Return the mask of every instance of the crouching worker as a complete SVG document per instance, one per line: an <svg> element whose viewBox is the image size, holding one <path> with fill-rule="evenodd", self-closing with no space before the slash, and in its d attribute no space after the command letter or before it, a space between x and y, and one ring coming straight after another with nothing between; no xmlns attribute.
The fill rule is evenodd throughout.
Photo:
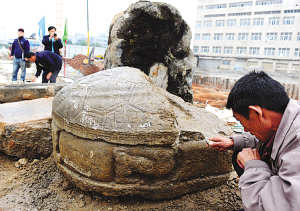
<svg viewBox="0 0 300 211"><path fill-rule="evenodd" d="M300 107L299 102L289 98L283 86L277 81L273 79L263 72L257 72L253 71L239 79L235 84L229 95L226 108L233 110L234 117L244 126L245 133L228 138L217 136L209 139L214 142L209 144L215 149L222 152L232 148L237 156L233 156L233 164L240 175L239 189L241 194L244 209L251 211L276 210L285 211L283 210L295 211L300 210Z"/></svg>
<svg viewBox="0 0 300 211"><path fill-rule="evenodd" d="M36 78L40 76L42 70L43 70L42 79L42 83L47 83L50 79L50 83L56 83L56 79L61 69L62 65L62 58L58 55L50 51L40 51L42 52L33 53L31 52L27 53L25 57L31 62L35 62L36 63L37 71L35 75L32 79L31 81L34 82L36 81Z"/></svg>

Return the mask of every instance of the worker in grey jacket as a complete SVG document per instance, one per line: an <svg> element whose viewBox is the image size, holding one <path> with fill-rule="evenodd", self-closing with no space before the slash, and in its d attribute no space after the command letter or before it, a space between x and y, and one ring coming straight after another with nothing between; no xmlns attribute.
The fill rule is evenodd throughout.
<svg viewBox="0 0 300 211"><path fill-rule="evenodd" d="M215 150L222 151L229 149L234 149L237 153L237 159L232 161L238 163L243 172L240 178L239 189L241 193L243 204L245 210L258 211L268 210L273 211L277 210L284 211L296 211L300 210L300 106L298 102L289 98L281 84L263 72L251 72L237 81L229 95L227 105L227 109L232 109L235 117L244 127L245 133L228 138L217 136L210 139Z"/></svg>

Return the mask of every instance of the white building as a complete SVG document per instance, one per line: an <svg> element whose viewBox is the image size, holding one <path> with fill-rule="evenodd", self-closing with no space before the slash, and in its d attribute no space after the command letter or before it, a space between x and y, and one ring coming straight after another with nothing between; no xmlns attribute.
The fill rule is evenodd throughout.
<svg viewBox="0 0 300 211"><path fill-rule="evenodd" d="M198 0L198 10L195 34L194 49L194 54L198 59L198 67L205 68L236 69L244 69L249 70L251 66L259 66L263 67L265 71L275 71L276 68L291 69L299 69L300 33L300 0Z"/></svg>
<svg viewBox="0 0 300 211"><path fill-rule="evenodd" d="M0 27L0 41L2 42L7 41L6 38L6 28L2 27Z"/></svg>

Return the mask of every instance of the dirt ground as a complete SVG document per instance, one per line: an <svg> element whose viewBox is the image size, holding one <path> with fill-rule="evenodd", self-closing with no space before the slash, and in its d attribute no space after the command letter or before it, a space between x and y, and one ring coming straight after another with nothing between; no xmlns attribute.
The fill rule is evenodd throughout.
<svg viewBox="0 0 300 211"><path fill-rule="evenodd" d="M81 191L66 180L56 167L53 157L29 160L27 164L15 166L20 162L13 157L10 157L0 152L0 211L22 210L77 210L81 211L100 210L199 210L203 211L224 210L237 210L243 207L238 189L238 185L239 179L233 171L229 181L218 187L191 193L173 199L157 200L151 200L142 198L137 196L115 197L107 197L97 193ZM209 104L221 107L226 103L228 93L217 90L207 89L193 84L193 88L195 95L194 100L203 104L206 102Z"/></svg>
<svg viewBox="0 0 300 211"><path fill-rule="evenodd" d="M215 88L203 88L205 87L198 85L194 84L193 83L192 88L194 95L193 101L196 102L203 104L203 105L208 104L214 107L221 108L221 109L226 107L227 100L229 93L229 91L219 90Z"/></svg>
<svg viewBox="0 0 300 211"><path fill-rule="evenodd" d="M179 197L171 199L159 200L151 200L142 198L137 196L115 197L106 197L100 194L89 192L84 192L70 184L58 170L52 156L46 159L34 160L29 160L27 166L15 167L16 160L0 152L0 211L22 210L80 210L84 211L91 210L212 210L236 210L242 207L240 195L237 188L238 180L237 176L233 173L229 181L218 187L192 193Z"/></svg>
<svg viewBox="0 0 300 211"><path fill-rule="evenodd" d="M101 64L96 62L95 63L93 66L86 64L83 63L84 60L89 58L86 56L81 54L77 54L73 59L66 59L67 64L74 68L74 69L79 70L85 76L92 74L99 71L103 69L103 64L100 68L99 64Z"/></svg>

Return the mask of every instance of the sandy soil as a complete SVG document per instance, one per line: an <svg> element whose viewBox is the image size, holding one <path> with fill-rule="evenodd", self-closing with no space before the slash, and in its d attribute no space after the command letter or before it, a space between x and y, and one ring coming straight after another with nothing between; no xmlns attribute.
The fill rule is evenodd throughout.
<svg viewBox="0 0 300 211"><path fill-rule="evenodd" d="M22 166L18 168L14 166L16 162L13 158L0 153L0 211L21 210L113 210L236 210L242 207L241 199L237 188L238 180L234 172L229 181L218 187L192 193L176 198L164 200L149 200L137 196L115 197L108 197L92 192L84 192L72 186L63 176L58 170L52 156L46 159L36 160L29 160L28 166Z"/></svg>
<svg viewBox="0 0 300 211"><path fill-rule="evenodd" d="M214 107L221 108L225 108L226 106L227 100L229 93L229 91L219 90L215 88L203 88L205 87L198 85L194 84L193 83L192 88L194 95L193 101L196 102L203 104L208 104Z"/></svg>
<svg viewBox="0 0 300 211"><path fill-rule="evenodd" d="M84 60L89 58L87 56L80 54L77 55L73 58L75 59L66 59L67 64L74 68L74 69L79 70L85 76L92 74L96 72L100 71L100 67L99 66L94 64L93 66L86 64L83 63Z"/></svg>

